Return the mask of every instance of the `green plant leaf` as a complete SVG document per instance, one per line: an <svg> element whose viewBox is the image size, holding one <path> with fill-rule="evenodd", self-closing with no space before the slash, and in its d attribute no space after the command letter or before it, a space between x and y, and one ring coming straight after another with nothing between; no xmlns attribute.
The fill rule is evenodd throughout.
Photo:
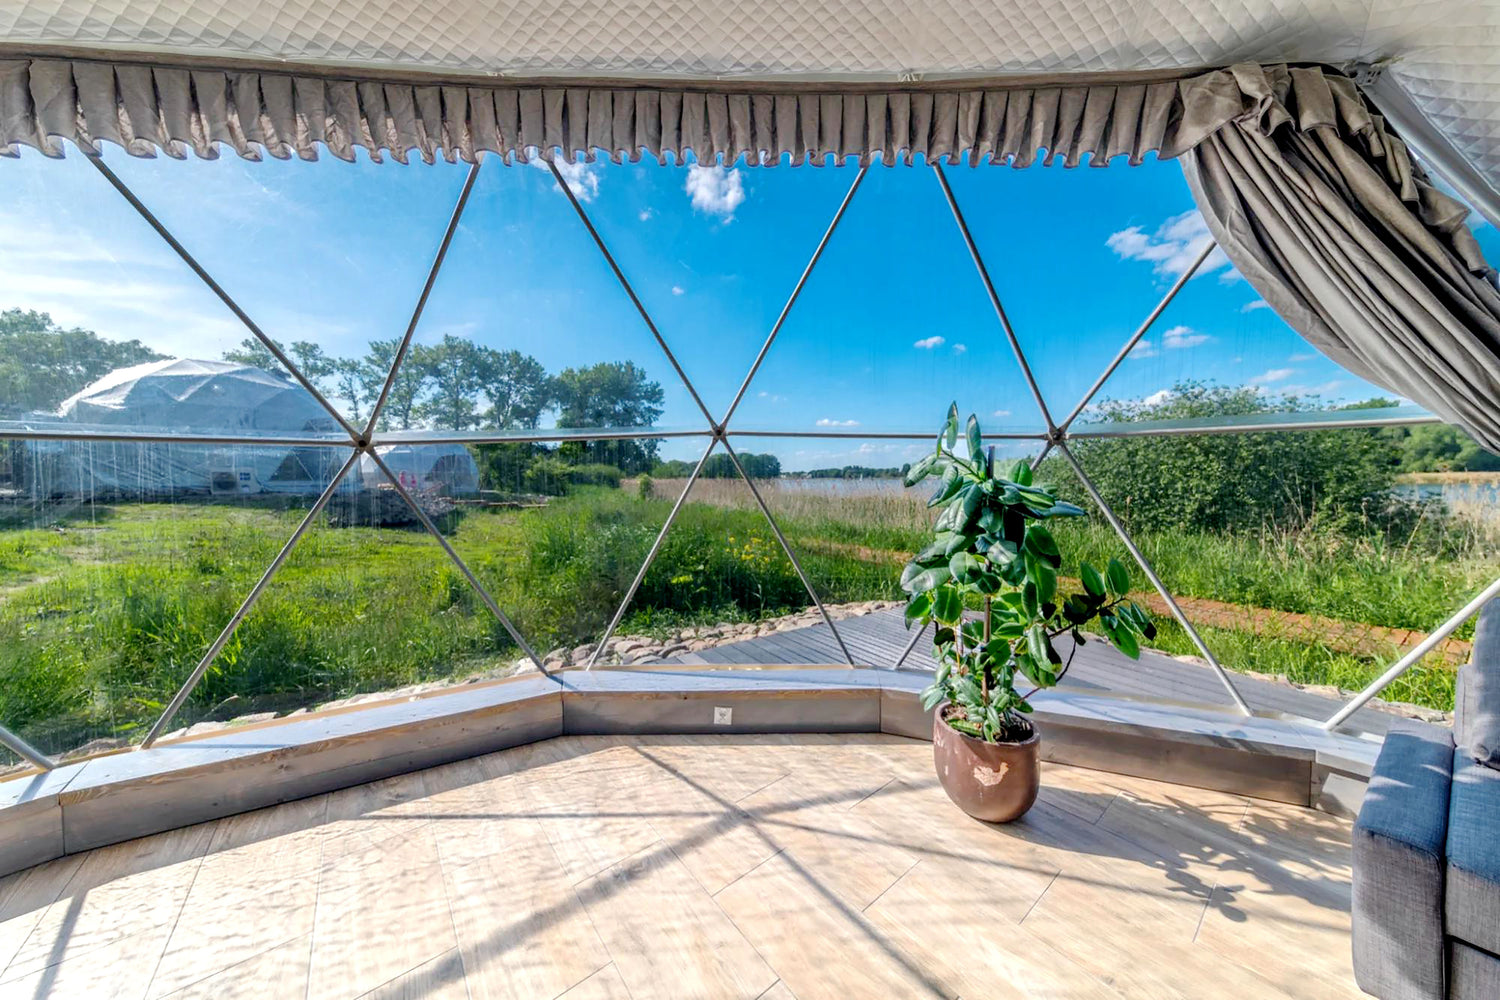
<svg viewBox="0 0 1500 1000"><path fill-rule="evenodd" d="M1118 624L1108 633L1113 644L1121 652L1133 659L1138 659L1140 650L1135 633L1130 627Z"/></svg>
<svg viewBox="0 0 1500 1000"><path fill-rule="evenodd" d="M904 485L908 487L914 486L928 475L938 458L937 454L929 454L920 459L909 468L904 480Z"/></svg>
<svg viewBox="0 0 1500 1000"><path fill-rule="evenodd" d="M929 711L933 709L946 698L946 692L940 682L935 682L923 690L921 697L921 703L924 709Z"/></svg>
<svg viewBox="0 0 1500 1000"><path fill-rule="evenodd" d="M976 536L954 532L950 535L940 554L946 557L950 558L956 553L970 549L974 544Z"/></svg>
<svg viewBox="0 0 1500 1000"><path fill-rule="evenodd" d="M956 624L961 620L963 611L963 602L961 593L957 588L946 583L936 589L933 599L933 616L942 623L951 625ZM948 573L946 567L943 572Z"/></svg>
<svg viewBox="0 0 1500 1000"><path fill-rule="evenodd" d="M1045 562L1028 553L1026 560L1026 572L1028 580L1035 585L1037 598L1041 606L1053 601L1056 595L1057 585L1057 576L1055 570Z"/></svg>
<svg viewBox="0 0 1500 1000"><path fill-rule="evenodd" d="M1057 543L1047 528L1040 524L1033 524L1027 528L1025 536L1025 546L1040 559L1055 568L1061 565L1061 558Z"/></svg>
<svg viewBox="0 0 1500 1000"><path fill-rule="evenodd" d="M1080 564L1080 577L1086 592L1093 597L1106 597L1106 589L1104 580L1096 569L1090 563L1085 562Z"/></svg>
<svg viewBox="0 0 1500 1000"><path fill-rule="evenodd" d="M1047 641L1044 627L1039 623L1031 626L1027 632L1027 648L1029 656L1033 661L1042 662L1047 661Z"/></svg>
<svg viewBox="0 0 1500 1000"><path fill-rule="evenodd" d="M926 591L919 591L912 596L905 609L905 622L908 629L912 622L922 619L929 611L931 607L931 594Z"/></svg>
<svg viewBox="0 0 1500 1000"><path fill-rule="evenodd" d="M1033 481L1033 472L1029 460L1025 459L1018 459L1012 463L1006 478L1020 486L1030 486Z"/></svg>
<svg viewBox="0 0 1500 1000"><path fill-rule="evenodd" d="M949 571L955 580L963 584L970 584L984 569L984 562L977 557L965 551L960 551L952 556L948 565Z"/></svg>
<svg viewBox="0 0 1500 1000"><path fill-rule="evenodd" d="M978 463L983 461L983 454L982 433L976 414L970 414L966 426L966 442L971 461Z"/></svg>
<svg viewBox="0 0 1500 1000"><path fill-rule="evenodd" d="M956 446L959 420L957 406L955 401L950 406L942 432L940 436L949 450Z"/></svg>
<svg viewBox="0 0 1500 1000"><path fill-rule="evenodd" d="M1048 517L1073 517L1086 516L1087 512L1081 507L1065 501L1055 501L1052 507L1045 511Z"/></svg>
<svg viewBox="0 0 1500 1000"><path fill-rule="evenodd" d="M1130 585L1130 579L1129 574L1124 565L1117 558L1111 558L1107 568L1107 581L1109 590L1114 597L1121 597L1128 593Z"/></svg>
<svg viewBox="0 0 1500 1000"><path fill-rule="evenodd" d="M951 578L951 574L946 564L923 568L918 566L918 572L909 578L903 572L902 588L909 593L915 593L925 591L930 591L946 583ZM913 568L909 564L908 569Z"/></svg>

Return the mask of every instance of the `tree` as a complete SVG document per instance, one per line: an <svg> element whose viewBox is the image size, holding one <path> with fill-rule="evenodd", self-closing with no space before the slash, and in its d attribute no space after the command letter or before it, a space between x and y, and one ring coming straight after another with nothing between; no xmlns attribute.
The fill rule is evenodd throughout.
<svg viewBox="0 0 1500 1000"><path fill-rule="evenodd" d="M663 411L664 393L659 383L649 380L644 370L628 362L600 362L589 367L564 369L556 379L556 393L559 409L558 426L564 428L636 428L653 426ZM566 448L558 450L571 460L575 456L582 462L613 464L627 473L647 472L655 465L660 441L647 439L635 441L589 442L568 442Z"/></svg>
<svg viewBox="0 0 1500 1000"><path fill-rule="evenodd" d="M1401 450L1400 472L1489 471L1500 471L1500 457L1485 450L1466 432L1454 426L1434 424L1390 429Z"/></svg>
<svg viewBox="0 0 1500 1000"><path fill-rule="evenodd" d="M249 337L241 341L239 346L223 352L222 358L226 361L261 368L268 371L286 375L286 371L267 346L259 338ZM278 349L285 351L283 345L273 339Z"/></svg>
<svg viewBox="0 0 1500 1000"><path fill-rule="evenodd" d="M380 429L410 429L420 414L424 399L431 385L432 375L429 350L420 345L411 345L393 384L380 418ZM359 364L365 398L374 401L383 385L400 344L400 338L371 341L369 351Z"/></svg>
<svg viewBox="0 0 1500 1000"><path fill-rule="evenodd" d="M297 341L292 343L289 353L302 375L313 384L321 389L325 381L336 373L338 360L328 356L319 345L306 341Z"/></svg>
<svg viewBox="0 0 1500 1000"><path fill-rule="evenodd" d="M1271 526L1289 530L1315 523L1344 528L1372 519L1383 525L1399 457L1397 445L1380 428L1285 432L1243 432L1207 435L1148 435L1106 439L1078 439L1068 444L1103 496L1130 527L1149 531L1180 527L1210 532ZM1177 385L1162 401L1106 401L1094 423L1123 423L1227 417L1310 410L1305 400L1263 394L1252 387L1233 388L1189 382ZM1061 459L1049 459L1043 473L1069 495L1085 495L1070 467Z"/></svg>
<svg viewBox="0 0 1500 1000"><path fill-rule="evenodd" d="M46 312L12 309L0 313L0 414L15 415L29 411L54 411L63 401L97 379L118 368L159 360L165 357L137 341L113 341L81 328L65 329L56 324Z"/></svg>
<svg viewBox="0 0 1500 1000"><path fill-rule="evenodd" d="M477 398L486 381L488 361L483 350L470 340L449 334L437 345L414 350L407 363L423 363L430 374L432 393L420 408L420 415L437 427L455 430L469 430L480 423Z"/></svg>
<svg viewBox="0 0 1500 1000"><path fill-rule="evenodd" d="M763 479L780 477L781 469L779 461L774 455L737 452L738 457L745 470L746 475L752 478ZM729 455L723 452L716 452L708 458L699 477L706 479L724 479L739 478L740 474ZM685 463L688 471L683 475L690 474L693 467L692 463Z"/></svg>
<svg viewBox="0 0 1500 1000"><path fill-rule="evenodd" d="M556 393L555 382L538 360L515 350L499 351L484 348L480 393L489 404L489 409L483 414L486 427L502 429L535 429L542 413L553 404Z"/></svg>

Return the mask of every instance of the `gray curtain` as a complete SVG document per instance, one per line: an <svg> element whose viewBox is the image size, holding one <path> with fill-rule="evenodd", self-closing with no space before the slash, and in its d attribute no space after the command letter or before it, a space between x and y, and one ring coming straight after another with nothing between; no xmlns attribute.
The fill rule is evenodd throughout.
<svg viewBox="0 0 1500 1000"><path fill-rule="evenodd" d="M1500 453L1500 291L1466 222L1467 208L1435 188L1399 141L1364 103L1352 81L1313 69L1242 67L1232 69L1244 99L1243 112L1181 156L1183 169L1208 226L1235 266L1277 312L1319 350L1351 372L1409 398L1472 433L1484 447Z"/></svg>
<svg viewBox="0 0 1500 1000"><path fill-rule="evenodd" d="M321 149L349 161L361 147L373 158L472 160L482 152L518 159L534 155L637 161L643 154L680 160L690 150L698 162L821 163L832 157L910 164L917 158L952 163L1103 165L1120 156L1137 165L1151 152L1174 158L1242 110L1235 78L1220 72L1181 79L1137 76L1082 84L1063 76L990 87L967 86L799 90L729 84L671 88L598 84L511 86L416 83L106 61L0 58L0 155L16 155L21 145L61 157L64 139L95 155L106 140L137 156L216 157L223 146L250 160L270 156L316 159Z"/></svg>

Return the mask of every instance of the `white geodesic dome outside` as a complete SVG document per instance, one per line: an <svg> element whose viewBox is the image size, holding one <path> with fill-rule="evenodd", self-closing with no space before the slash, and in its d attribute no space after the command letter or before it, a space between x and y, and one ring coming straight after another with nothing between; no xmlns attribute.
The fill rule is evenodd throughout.
<svg viewBox="0 0 1500 1000"><path fill-rule="evenodd" d="M323 407L298 383L255 366L229 361L166 359L114 370L63 402L51 420L37 423L87 434L128 428L132 432L170 431L185 441L37 441L29 443L30 488L37 496L168 495L176 493L247 494L266 492L321 492L337 471L338 461L330 449L290 447L284 444L243 447L191 442L192 435L250 434L261 435L315 434L335 428Z"/></svg>
<svg viewBox="0 0 1500 1000"><path fill-rule="evenodd" d="M465 445L450 442L437 444L400 444L377 447L376 452L403 486L455 495L473 494L479 490L479 468ZM375 488L387 482L386 476L368 455L363 455L359 467L359 480L365 488Z"/></svg>

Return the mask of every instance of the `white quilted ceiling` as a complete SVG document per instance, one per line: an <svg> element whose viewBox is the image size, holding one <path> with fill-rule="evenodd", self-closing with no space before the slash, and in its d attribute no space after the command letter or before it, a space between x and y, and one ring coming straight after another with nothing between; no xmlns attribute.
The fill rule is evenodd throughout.
<svg viewBox="0 0 1500 1000"><path fill-rule="evenodd" d="M1500 189L1500 0L677 0L0 0L0 42L277 60L327 65L524 76L869 80L970 77L1041 72L1171 69L1226 65L1238 61L1314 61L1335 64L1392 61L1388 72L1465 159Z"/></svg>

